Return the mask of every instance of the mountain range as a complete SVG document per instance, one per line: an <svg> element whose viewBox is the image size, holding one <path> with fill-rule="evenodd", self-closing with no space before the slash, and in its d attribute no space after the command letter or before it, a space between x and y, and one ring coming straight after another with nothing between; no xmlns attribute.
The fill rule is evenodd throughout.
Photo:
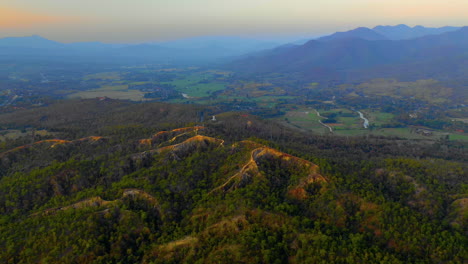
<svg viewBox="0 0 468 264"><path fill-rule="evenodd" d="M126 44L107 44L99 42L81 42L65 44L34 35L27 37L12 37L0 39L0 54L5 59L12 59L19 58L29 60L44 60L63 57L92 61L100 60L105 61L130 61L149 63L167 63L174 64L183 63L187 64L200 63L211 63L232 60L241 55L250 54L274 48L287 43L283 40L269 41L228 36L198 37L158 43ZM399 40L444 33L460 29L455 27L429 28L418 26L412 28L405 25L396 26L378 26L372 29L362 27L346 32L339 32L320 38L316 41L334 41L355 38L367 40ZM289 46L297 46L295 43Z"/></svg>
<svg viewBox="0 0 468 264"><path fill-rule="evenodd" d="M268 74L273 73L294 74L301 78L313 80L328 80L332 79L357 80L364 78L390 76L396 77L404 76L412 78L406 74L410 71L416 78L437 78L441 79L460 78L465 79L468 74L468 27L463 27L458 29L450 28L437 29L446 32L439 34L431 34L416 38L399 40L391 40L382 34L367 28L360 28L346 32L336 33L329 36L309 41L303 45L289 45L258 53L251 54L228 65L227 68L247 74ZM440 67L451 62L456 63L457 72ZM402 27L397 25L392 31L386 28L387 36L391 31L395 37ZM425 32L434 32L438 30L429 30Z"/></svg>
<svg viewBox="0 0 468 264"><path fill-rule="evenodd" d="M447 26L439 28L433 28L420 26L410 27L403 24L394 26L377 26L371 29L366 27L360 27L349 31L343 32L337 32L333 34L319 38L318 40L322 41L326 41L350 38L359 38L367 40L399 40L412 39L426 36L431 35L436 35L448 32L456 31L462 27L453 27Z"/></svg>
<svg viewBox="0 0 468 264"><path fill-rule="evenodd" d="M104 60L124 61L130 59L136 60L137 62L158 63L197 63L214 62L221 59L231 58L248 53L273 48L281 43L268 41L235 37L199 37L159 43L125 44L107 44L99 42L79 42L66 44L47 39L40 36L35 35L27 37L12 37L0 39L0 54L6 58L21 58L29 56L36 58L41 58L46 60L52 57L87 58L91 60L99 59Z"/></svg>
<svg viewBox="0 0 468 264"><path fill-rule="evenodd" d="M377 26L372 29L374 31L385 36L387 38L393 40L399 40L416 38L425 36L430 35L435 35L453 31L460 29L460 27L456 27L448 26L437 28L424 27L419 25L414 27L410 27L403 24L395 26Z"/></svg>

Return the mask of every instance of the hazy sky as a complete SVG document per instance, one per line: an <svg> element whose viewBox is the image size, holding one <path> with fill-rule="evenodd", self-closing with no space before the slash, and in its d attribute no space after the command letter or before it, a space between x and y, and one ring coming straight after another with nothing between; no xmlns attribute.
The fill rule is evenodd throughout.
<svg viewBox="0 0 468 264"><path fill-rule="evenodd" d="M159 41L188 37L208 35L229 35L254 37L283 36L315 36L338 31L342 31L361 26L391 25L400 24L432 26L436 27L448 25L459 26L468 25L468 0L0 0L0 37L13 36L22 36L36 34L55 40L65 42L82 41L129 42Z"/></svg>

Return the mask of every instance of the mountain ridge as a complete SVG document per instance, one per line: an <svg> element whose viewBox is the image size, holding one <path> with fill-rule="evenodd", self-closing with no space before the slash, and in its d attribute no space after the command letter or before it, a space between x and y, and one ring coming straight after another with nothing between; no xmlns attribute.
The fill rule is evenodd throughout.
<svg viewBox="0 0 468 264"><path fill-rule="evenodd" d="M437 35L430 35L414 39L404 40L367 40L360 38L353 38L349 37L334 39L328 41L312 40L303 45L286 47L280 50L276 49L258 54L253 54L246 58L228 64L227 68L248 74L262 73L266 74L275 72L292 73L297 73L306 78L312 79L317 78L337 78L333 75L341 75L342 80L349 70L371 71L376 67L391 65L400 65L435 60L459 56L466 56L468 51L468 27L463 27L455 31L447 32ZM313 73L315 68L321 68L333 72L328 76L320 76ZM450 76L451 72L443 72Z"/></svg>
<svg viewBox="0 0 468 264"><path fill-rule="evenodd" d="M419 26L410 27L404 24L400 24L395 26L382 26L382 25L374 27L372 30L385 36L389 39L396 40L411 39L431 35L435 35L453 31L460 29L462 27L443 26L445 27L434 28Z"/></svg>
<svg viewBox="0 0 468 264"><path fill-rule="evenodd" d="M109 60L125 61L130 59L139 62L161 61L160 62L185 64L190 63L216 63L233 59L238 56L249 56L253 53L271 49L283 48L288 46L284 43L244 38L224 36L214 37L199 37L154 43L150 42L137 44L109 44L98 42L86 42L62 43L44 38L40 36L35 35L27 37L9 37L0 39L0 52L5 58L42 59L69 57L76 60L77 56L83 60L99 59L104 61ZM321 41L331 41L358 38L369 40L402 39L408 39L407 35L413 34L411 38L454 31L456 27L431 28L419 27L412 28L405 26L405 33L399 33L398 27L378 26L373 29L362 27L344 32L339 32L317 39ZM406 34L404 38L396 38L397 34Z"/></svg>
<svg viewBox="0 0 468 264"><path fill-rule="evenodd" d="M387 38L386 36L366 27L361 27L345 32L337 32L331 35L320 38L316 40L323 41L330 41L342 39L353 38L359 38L367 40L386 40Z"/></svg>

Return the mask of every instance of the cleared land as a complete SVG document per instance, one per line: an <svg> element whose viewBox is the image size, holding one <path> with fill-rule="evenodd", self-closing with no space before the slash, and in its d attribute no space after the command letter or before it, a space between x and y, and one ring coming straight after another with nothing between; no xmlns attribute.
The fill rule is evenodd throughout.
<svg viewBox="0 0 468 264"><path fill-rule="evenodd" d="M98 89L85 91L82 91L68 95L68 98L80 98L84 99L102 97L107 97L115 99L138 101L144 100L144 93L138 90L128 89L128 85L120 85L116 86L104 86Z"/></svg>
<svg viewBox="0 0 468 264"><path fill-rule="evenodd" d="M9 130L4 130L0 131L0 141L4 141L8 139L16 139L25 136L31 135L32 131L30 130L23 131L14 129L7 129ZM35 133L36 135L43 136L53 135L53 133L51 133L46 130L37 130Z"/></svg>
<svg viewBox="0 0 468 264"><path fill-rule="evenodd" d="M217 91L223 90L227 87L222 83L215 80L213 74L193 74L186 77L172 81L168 82L163 82L160 84L174 85L176 91L186 94L190 97L208 97L213 93Z"/></svg>

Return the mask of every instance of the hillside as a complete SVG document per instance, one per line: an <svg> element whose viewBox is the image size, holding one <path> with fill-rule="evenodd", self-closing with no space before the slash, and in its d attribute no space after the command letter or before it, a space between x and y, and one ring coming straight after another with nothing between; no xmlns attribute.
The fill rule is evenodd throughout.
<svg viewBox="0 0 468 264"><path fill-rule="evenodd" d="M466 58L468 50L468 28L464 27L457 30L436 35L432 35L406 40L369 40L352 31L346 33L333 35L322 40L312 40L303 45L298 45L275 49L250 56L233 62L225 67L239 72L247 76L252 76L256 74L268 75L281 74L291 74L303 80L326 82L331 80L352 81L390 76L398 78L410 72L415 76L426 78L433 78L434 71L443 80L458 80L463 81L466 74L465 60L453 60L453 58ZM455 65L458 70L454 72L439 66L443 64L450 64L450 62L459 64ZM369 34L369 30L361 30L357 32L363 31Z"/></svg>
<svg viewBox="0 0 468 264"><path fill-rule="evenodd" d="M349 139L304 134L250 115L239 113L218 113L216 122L190 122L196 111L189 105L145 104L83 100L0 115L0 125L43 127L57 134L31 143L31 136L3 145L0 156L0 256L2 263L107 263L111 262L146 263L313 263L324 261L328 263L361 262L417 263L463 262L466 255L467 227L463 220L466 213L466 151L462 145L452 145L443 141L432 143L370 137ZM47 123L34 123L37 117L47 113ZM97 128L76 124L97 124L98 119L103 125ZM105 115L97 114L96 109L102 109ZM107 103L115 104L107 109Z"/></svg>

